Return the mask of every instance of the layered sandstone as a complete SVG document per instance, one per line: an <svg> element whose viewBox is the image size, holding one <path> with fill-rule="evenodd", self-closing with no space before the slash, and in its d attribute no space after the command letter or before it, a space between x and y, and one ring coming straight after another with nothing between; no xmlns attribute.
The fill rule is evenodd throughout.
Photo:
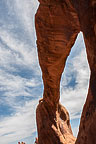
<svg viewBox="0 0 96 144"><path fill-rule="evenodd" d="M96 135L95 137L96 130L96 126L95 122L96 118L96 91L95 93L96 87L96 1L94 0L77 0L79 1L73 0L40 0L40 5L35 18L37 41L38 52L39 62L41 67L44 86L44 91L43 98L40 102L37 108L36 115L38 134L38 144L75 144L75 138L73 136L70 124L69 116L67 110L59 103L60 93L60 82L61 76L65 66L66 60L74 43L79 32L82 31L83 33L86 46L87 55L90 68L91 72L90 83L87 99L83 109L78 136L76 142L76 144L96 144Z"/></svg>

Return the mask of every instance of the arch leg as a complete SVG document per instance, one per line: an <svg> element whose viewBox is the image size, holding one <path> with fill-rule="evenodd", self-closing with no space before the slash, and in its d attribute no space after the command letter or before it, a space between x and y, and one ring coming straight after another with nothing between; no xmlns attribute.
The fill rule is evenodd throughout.
<svg viewBox="0 0 96 144"><path fill-rule="evenodd" d="M66 60L75 41L79 30L78 18L74 10L69 4L63 5L52 5L48 6L40 4L38 11L35 18L36 25L37 43L38 51L39 63L42 71L42 75L44 86L44 91L43 98L40 102L37 108L36 115L38 134L38 143L41 144L65 144L71 142L71 144L75 143L75 138L73 137L71 129L70 122L67 110L65 109L61 106L62 107L61 109L63 110L60 110L59 98L60 98L60 81L62 73L63 72ZM65 120L64 117L61 117L61 111L63 111L63 115L65 115Z"/></svg>

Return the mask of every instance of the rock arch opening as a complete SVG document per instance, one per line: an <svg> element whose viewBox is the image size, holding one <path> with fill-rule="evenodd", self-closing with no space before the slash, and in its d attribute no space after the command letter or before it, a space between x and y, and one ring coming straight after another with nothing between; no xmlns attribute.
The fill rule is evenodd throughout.
<svg viewBox="0 0 96 144"><path fill-rule="evenodd" d="M84 33L80 32L71 50L69 57L67 59L63 74L62 73L61 86L61 94L60 100L62 104L66 107L69 113L70 117L71 125L74 136L77 137L77 136L79 129L80 119L83 107L86 100L86 99L88 92L89 82L90 74L90 70L87 58L86 49L84 41L83 34Z"/></svg>

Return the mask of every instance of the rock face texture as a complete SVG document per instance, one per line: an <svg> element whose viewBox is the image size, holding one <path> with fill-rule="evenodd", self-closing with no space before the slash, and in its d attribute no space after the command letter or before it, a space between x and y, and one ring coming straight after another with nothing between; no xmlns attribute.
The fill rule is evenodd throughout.
<svg viewBox="0 0 96 144"><path fill-rule="evenodd" d="M38 136L38 144L40 143L45 144L74 144L75 142L75 138L73 137L71 128L70 123L69 115L66 109L60 104L58 105L58 109L56 110L50 109L53 107L49 107L47 103L45 101L41 101L43 102L40 102L37 108L37 114L36 112L37 120Z"/></svg>
<svg viewBox="0 0 96 144"><path fill-rule="evenodd" d="M38 144L92 144L96 144L96 123L95 125L96 117L96 0L57 0L39 0L40 4L37 12L35 18L36 31L37 37L37 42L39 62L41 67L44 87L43 99L40 101L36 111L36 115L38 134ZM90 68L91 72L89 89L87 99L82 113L79 131L78 136L76 142L73 136L70 124L69 115L66 109L59 103L60 93L60 82L61 76L65 66L66 60L75 41L77 36L80 31L84 32L83 33L86 46L87 55Z"/></svg>

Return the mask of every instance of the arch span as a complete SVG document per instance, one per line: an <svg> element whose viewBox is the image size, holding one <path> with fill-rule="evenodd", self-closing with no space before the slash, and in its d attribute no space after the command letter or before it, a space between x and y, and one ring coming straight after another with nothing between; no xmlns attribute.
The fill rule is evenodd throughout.
<svg viewBox="0 0 96 144"><path fill-rule="evenodd" d="M75 143L75 139L73 136L71 128L70 123L69 115L66 109L59 103L60 95L60 82L62 73L64 69L66 60L80 30L83 32L87 52L87 56L91 72L90 83L87 99L85 104L81 118L80 126L78 136L76 142L76 144L91 144L96 143L96 139L95 135L96 131L96 127L95 123L96 117L96 91L95 93L96 85L96 34L94 29L96 21L96 7L95 2L93 8L93 1L89 0L87 1L81 0L77 1L73 0L69 1L69 0L60 1L40 0L40 4L39 8L35 17L37 40L39 63L41 67L44 87L43 99L39 103L36 113L37 124L38 134L38 143L41 144L69 144L69 143L73 144Z"/></svg>

